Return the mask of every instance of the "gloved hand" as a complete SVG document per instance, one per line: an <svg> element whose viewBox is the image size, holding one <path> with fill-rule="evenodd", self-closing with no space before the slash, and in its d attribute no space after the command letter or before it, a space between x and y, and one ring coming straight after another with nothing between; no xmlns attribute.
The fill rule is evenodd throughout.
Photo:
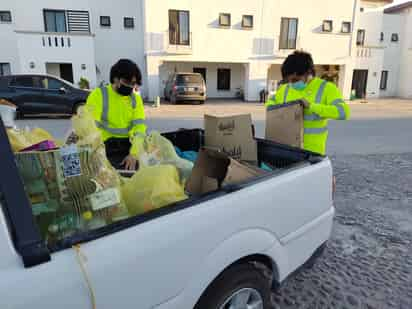
<svg viewBox="0 0 412 309"><path fill-rule="evenodd" d="M132 145L130 151L130 155L131 155L137 159L138 159L141 154L145 151L144 147L145 137L141 135L138 135L134 137L130 141Z"/></svg>

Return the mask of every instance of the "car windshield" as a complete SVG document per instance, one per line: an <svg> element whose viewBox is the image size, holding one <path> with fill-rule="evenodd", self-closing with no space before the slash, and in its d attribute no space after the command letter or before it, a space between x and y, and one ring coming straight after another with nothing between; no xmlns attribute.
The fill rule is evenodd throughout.
<svg viewBox="0 0 412 309"><path fill-rule="evenodd" d="M202 79L200 75L194 74L184 74L180 75L177 75L176 82L179 85L183 84L194 83L199 84L197 83L202 83Z"/></svg>

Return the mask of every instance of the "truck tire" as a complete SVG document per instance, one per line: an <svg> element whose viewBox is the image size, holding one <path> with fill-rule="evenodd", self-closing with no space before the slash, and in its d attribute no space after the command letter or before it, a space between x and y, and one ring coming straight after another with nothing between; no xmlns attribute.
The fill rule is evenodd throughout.
<svg viewBox="0 0 412 309"><path fill-rule="evenodd" d="M245 263L232 266L225 271L212 282L203 294L194 309L215 309L238 308L245 308L268 309L272 308L271 299L271 291L269 281L260 270L250 263Z"/></svg>

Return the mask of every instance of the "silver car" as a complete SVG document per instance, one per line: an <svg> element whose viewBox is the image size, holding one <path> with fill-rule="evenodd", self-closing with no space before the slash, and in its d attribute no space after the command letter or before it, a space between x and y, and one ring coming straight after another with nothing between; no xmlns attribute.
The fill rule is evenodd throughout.
<svg viewBox="0 0 412 309"><path fill-rule="evenodd" d="M206 85L204 79L200 73L182 73L175 73L171 74L171 75L166 83L164 91L164 98L172 103L183 102L196 102L202 104L206 101Z"/></svg>

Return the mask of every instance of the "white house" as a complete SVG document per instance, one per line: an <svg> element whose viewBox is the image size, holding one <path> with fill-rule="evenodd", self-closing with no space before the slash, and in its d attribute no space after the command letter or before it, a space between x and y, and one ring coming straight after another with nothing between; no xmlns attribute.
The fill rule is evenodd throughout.
<svg viewBox="0 0 412 309"><path fill-rule="evenodd" d="M101 82L108 82L111 65L121 57L131 58L138 63L140 67L144 67L142 7L142 1L121 0L123 5L114 6L113 2L93 0L80 1L74 0L45 0L33 1L18 0L0 4L0 37L2 44L0 51L0 73L46 73L56 75L75 83L79 82L81 77L86 77L93 88Z"/></svg>
<svg viewBox="0 0 412 309"><path fill-rule="evenodd" d="M352 88L358 97L374 98L379 97L391 97L395 96L406 97L412 97L412 88L408 80L412 73L412 1L403 4L385 8L384 6L394 1L361 1L358 14L356 26L356 44L355 61Z"/></svg>
<svg viewBox="0 0 412 309"><path fill-rule="evenodd" d="M148 79L148 94L150 98L163 94L164 84L169 74L175 71L199 71L205 76L208 90L208 97L233 97L238 89L244 90L246 100L258 100L259 91L265 88L272 88L281 80L280 66L288 54L297 49L303 49L312 53L320 74L336 75L335 79L349 98L352 70L351 52L352 30L356 0L329 0L325 1L313 0L304 1L298 0L271 0L249 1L245 0L227 1L211 0L204 2L185 0L151 0L145 2L145 51Z"/></svg>
<svg viewBox="0 0 412 309"><path fill-rule="evenodd" d="M34 1L16 0L0 4L0 74L17 73L47 73L57 75L77 84L82 76L90 80L92 87L109 82L109 73L111 65L120 58L130 58L138 64L143 74L142 94L151 101L157 96L163 96L165 82L170 74L176 71L191 71L203 73L207 84L207 94L209 98L231 98L243 92L246 100L257 100L262 89L274 90L281 79L280 67L286 56L295 50L302 49L312 53L315 62L318 75L336 82L342 90L346 98L350 97L351 89L370 97L384 95L408 95L409 88L394 76L405 76L411 73L410 49L402 47L412 45L406 33L411 29L411 14L408 6L384 14L383 6L392 0L261 0L257 1L235 0L201 2L193 0L120 0L116 3L96 0L42 0ZM386 89L381 89L381 76L388 76ZM390 42L392 33L399 33L399 43ZM397 54L402 61L398 63L390 62ZM380 33L384 27L384 42L380 41Z"/></svg>

